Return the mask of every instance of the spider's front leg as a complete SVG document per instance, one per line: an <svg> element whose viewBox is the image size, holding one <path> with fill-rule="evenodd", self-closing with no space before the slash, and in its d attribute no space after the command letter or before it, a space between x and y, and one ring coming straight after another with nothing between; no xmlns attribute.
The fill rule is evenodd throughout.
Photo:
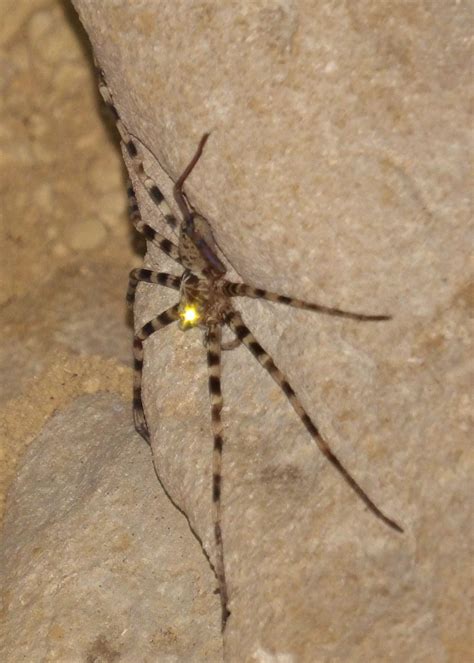
<svg viewBox="0 0 474 663"><path fill-rule="evenodd" d="M216 551L215 571L219 584L222 614L222 631L230 614L228 608L228 593L225 572L221 521L222 511L221 499L222 485L222 471L223 429L221 415L223 404L221 389L221 325L210 325L206 337L209 393L211 406L211 421L214 444L213 449L213 466L212 489L214 532Z"/></svg>
<svg viewBox="0 0 474 663"><path fill-rule="evenodd" d="M142 401L142 390L141 386L142 382L143 356L143 343L150 335L175 321L179 320L178 303L145 324L134 337L133 347L134 361L133 405L135 427L138 433L150 444L150 438Z"/></svg>
<svg viewBox="0 0 474 663"><path fill-rule="evenodd" d="M340 474L351 488L373 513L378 518L391 528L399 532L403 532L402 528L396 522L385 515L368 496L332 451L307 413L300 402L295 392L283 374L278 368L270 356L257 341L244 322L240 314L236 311L232 311L227 316L226 322L240 340L250 351L280 387L287 397L291 405L322 453Z"/></svg>
<svg viewBox="0 0 474 663"><path fill-rule="evenodd" d="M283 304L302 309L321 313L333 316L346 318L361 321L384 321L392 319L390 315L372 315L346 311L338 308L333 308L315 303L307 302L302 300L272 292L241 283L236 283L227 281L225 284L225 292L229 297L242 296L264 299L270 301Z"/></svg>

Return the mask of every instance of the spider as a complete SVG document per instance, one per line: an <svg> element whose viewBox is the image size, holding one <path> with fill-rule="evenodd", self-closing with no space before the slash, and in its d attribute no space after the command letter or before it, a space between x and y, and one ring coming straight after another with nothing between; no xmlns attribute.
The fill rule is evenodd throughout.
<svg viewBox="0 0 474 663"><path fill-rule="evenodd" d="M208 382L213 440L212 475L212 495L215 550L216 559L214 568L219 585L223 630L230 614L224 560L224 550L221 524L222 502L222 453L224 443L222 417L223 399L221 389L221 351L244 345L281 388L293 408L319 449L351 488L377 518L398 532L404 532L399 524L385 515L360 486L333 452L302 405L290 383L248 328L239 312L233 305L234 298L245 296L259 298L294 307L358 321L385 321L391 319L390 315L370 315L341 310L275 293L243 283L231 282L225 278L226 268L218 257L216 244L208 221L191 208L183 192L183 185L200 158L209 136L206 132L201 138L196 152L174 185L173 196L183 218L179 226L179 241L177 246L142 220L133 189L129 187L130 217L136 229L185 269L180 277L147 269L134 269L130 274L127 301L132 308L137 286L141 281L179 290L179 301L149 321L136 332L133 343L134 363L134 384L133 405L135 428L150 445L150 436L143 407L141 391L144 343L152 334L175 322L182 331L198 326L204 330L204 343L207 350ZM103 78L100 89L105 101L112 108L121 137L139 178L169 225L174 228L179 225L158 187L145 171L135 143L114 107L111 94ZM229 344L222 343L222 326L228 326L236 337Z"/></svg>

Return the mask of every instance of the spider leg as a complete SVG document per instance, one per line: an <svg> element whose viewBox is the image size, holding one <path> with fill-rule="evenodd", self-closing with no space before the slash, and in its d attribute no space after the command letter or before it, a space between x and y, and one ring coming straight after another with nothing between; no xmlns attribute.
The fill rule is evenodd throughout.
<svg viewBox="0 0 474 663"><path fill-rule="evenodd" d="M342 476L347 483L372 512L377 517L390 527L399 532L403 532L402 528L393 520L386 516L367 495L332 451L303 407L290 384L275 364L270 356L257 341L245 324L240 314L235 310L227 315L227 323L241 341L245 345L272 377L284 392L293 408L303 423L320 450Z"/></svg>
<svg viewBox="0 0 474 663"><path fill-rule="evenodd" d="M152 242L160 248L165 253L178 263L180 263L179 248L172 242L166 238L149 225L144 222L141 216L133 187L132 188L131 182L127 190L129 201L129 212L130 218L136 230L144 235L146 239Z"/></svg>
<svg viewBox="0 0 474 663"><path fill-rule="evenodd" d="M118 112L111 92L106 83L104 74L101 70L99 73L99 91L104 101L111 111L123 143L132 162L137 175L153 201L157 206L166 221L173 229L177 227L178 223L159 188L156 184L147 174L144 169L142 157L139 154L135 140L129 133Z"/></svg>
<svg viewBox="0 0 474 663"><path fill-rule="evenodd" d="M135 427L138 433L150 444L150 437L143 408L141 382L142 384L143 352L143 343L150 335L175 321L179 319L178 308L178 304L176 304L148 322L141 328L135 336L133 344L134 364L133 405Z"/></svg>
<svg viewBox="0 0 474 663"><path fill-rule="evenodd" d="M391 319L391 315L370 315L346 311L337 308L333 308L274 293L260 288L256 288L246 284L229 282L225 282L225 291L228 296L245 296L253 298L261 298L270 301L284 304L298 308L317 312L329 315L361 321L383 321Z"/></svg>
<svg viewBox="0 0 474 663"><path fill-rule="evenodd" d="M222 457L223 442L221 413L223 405L223 400L221 390L221 325L211 325L207 334L207 357L209 394L211 406L211 420L214 443L213 450L213 472L212 487L214 531L216 550L216 559L215 570L219 584L222 612L222 631L230 614L227 606L228 600L228 594L225 574L224 557L221 523Z"/></svg>
<svg viewBox="0 0 474 663"><path fill-rule="evenodd" d="M134 269L130 272L129 279L129 284L126 297L127 303L131 308L134 304L136 288L139 282L152 283L179 290L181 282L181 277L165 273L161 273L146 269Z"/></svg>
<svg viewBox="0 0 474 663"><path fill-rule="evenodd" d="M185 222L191 220L191 215L182 190L185 181L192 171L199 159L201 155L206 142L210 134L205 132L201 138L196 151L190 162L176 182L173 189L174 197L184 218Z"/></svg>
<svg viewBox="0 0 474 663"><path fill-rule="evenodd" d="M185 182L199 160L210 134L205 132L201 138L195 153L174 186L173 192L175 200L183 216L180 232L180 243L181 257L188 262L193 260L192 256L197 249L199 256L194 255L194 270L201 268L207 271L213 271L221 275L226 272L226 268L217 256L213 244L212 233L205 219L191 210L182 189ZM204 260L204 265L199 264ZM202 228L205 223L205 229Z"/></svg>

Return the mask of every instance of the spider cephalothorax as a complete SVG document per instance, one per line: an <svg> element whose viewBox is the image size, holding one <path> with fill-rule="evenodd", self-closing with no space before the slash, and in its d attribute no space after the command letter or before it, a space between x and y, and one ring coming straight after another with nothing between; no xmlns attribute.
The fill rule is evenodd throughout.
<svg viewBox="0 0 474 663"><path fill-rule="evenodd" d="M230 300L225 291L226 282L219 276L209 275L205 278L191 273L184 273L181 281L180 298L178 309L180 319L179 327L183 330L196 326L206 328L210 325L225 324L227 315L232 311Z"/></svg>
<svg viewBox="0 0 474 663"><path fill-rule="evenodd" d="M214 441L212 495L216 551L214 567L219 582L222 610L222 622L223 628L229 615L228 604L228 591L225 570L221 518L223 430L221 416L223 402L221 390L221 350L243 344L281 388L301 421L319 449L374 515L394 530L401 532L401 527L381 511L337 458L302 405L290 383L245 324L240 313L232 307L231 298L244 296L263 299L299 308L358 321L387 321L391 316L354 313L277 294L242 283L231 282L224 278L226 269L217 255L218 250L208 222L190 208L182 190L183 184L201 156L208 134L203 134L196 153L174 185L174 199L182 215L178 246L163 236L141 219L133 190L129 189L131 217L137 230L183 267L184 271L181 277L145 269L136 269L131 272L127 300L131 306L134 301L136 288L139 282L154 283L178 290L180 294L179 302L160 314L136 331L134 342L134 417L137 431L150 443L150 437L142 402L141 385L143 358L143 344L154 332L176 321L182 330L197 326L204 330L207 350L208 382L211 407L211 422ZM178 223L157 186L146 174L135 143L115 110L117 125L125 146L141 182L160 209L166 222L175 229ZM230 328L236 338L229 344L222 344L222 326ZM112 105L112 98L106 84L102 83L101 91L106 102Z"/></svg>

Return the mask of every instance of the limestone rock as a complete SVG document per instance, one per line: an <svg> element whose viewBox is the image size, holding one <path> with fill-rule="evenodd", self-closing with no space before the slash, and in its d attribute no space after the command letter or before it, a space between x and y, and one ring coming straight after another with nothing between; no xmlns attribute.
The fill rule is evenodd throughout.
<svg viewBox="0 0 474 663"><path fill-rule="evenodd" d="M48 422L23 459L9 496L1 547L2 591L5 617L0 659L9 663L44 660L60 663L112 661L135 662L220 661L219 598L212 594L215 578L183 515L173 506L157 481L148 448L134 432L128 407L119 398L108 395L92 395L80 398Z"/></svg>
<svg viewBox="0 0 474 663"><path fill-rule="evenodd" d="M406 534L398 537L371 517L316 451L283 396L243 348L224 355L225 436L223 528L232 613L224 639L228 661L444 661L469 659L470 626L466 590L472 554L466 541L471 493L468 406L470 385L468 307L473 305L468 284L469 149L470 9L467 3L411 3L364 0L355 4L298 0L275 2L106 2L74 1L109 82L123 120L144 148L147 169L167 195L204 131L213 130L204 156L186 187L190 202L210 221L218 243L234 274L255 285L355 310L392 313L395 319L385 324L355 324L255 302L239 303L249 325L273 356L340 457L381 507L402 522ZM213 557L211 509L211 444L204 357L199 330L184 335L169 327L146 345L145 401L160 478ZM142 287L137 309L139 325L173 302L175 294ZM159 214L137 185L144 218L165 233ZM159 270L177 269L153 250L148 259Z"/></svg>

